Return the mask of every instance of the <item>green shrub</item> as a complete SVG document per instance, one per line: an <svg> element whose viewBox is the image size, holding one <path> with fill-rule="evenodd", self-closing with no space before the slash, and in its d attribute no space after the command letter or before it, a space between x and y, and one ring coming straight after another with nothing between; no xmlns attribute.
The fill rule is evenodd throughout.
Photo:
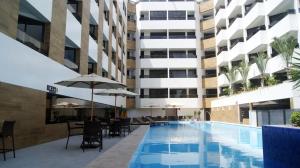
<svg viewBox="0 0 300 168"><path fill-rule="evenodd" d="M279 82L272 76L268 76L265 80L265 81L268 87L269 86L275 85Z"/></svg>
<svg viewBox="0 0 300 168"><path fill-rule="evenodd" d="M291 115L291 123L296 126L299 127L300 127L300 112L293 112Z"/></svg>

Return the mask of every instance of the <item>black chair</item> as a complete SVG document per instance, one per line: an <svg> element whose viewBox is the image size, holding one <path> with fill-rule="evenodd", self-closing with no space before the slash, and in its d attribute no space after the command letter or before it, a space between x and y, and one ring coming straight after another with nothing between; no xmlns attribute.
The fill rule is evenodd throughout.
<svg viewBox="0 0 300 168"><path fill-rule="evenodd" d="M2 140L2 149L0 150L3 155L5 161L6 159L6 152L13 151L13 155L15 159L15 152L14 135L14 129L15 121L4 121L2 128L2 132L0 133L0 137ZM12 148L6 148L5 143L5 139L7 138L11 138L12 142Z"/></svg>
<svg viewBox="0 0 300 168"><path fill-rule="evenodd" d="M102 134L101 123L97 121L85 121L84 123L83 134L83 138L81 146L83 151L83 153L88 144L88 147L94 147L94 144L95 142L99 144L96 146L100 148L99 149L100 152L103 147L103 139ZM87 141L87 145L86 143Z"/></svg>
<svg viewBox="0 0 300 168"><path fill-rule="evenodd" d="M127 130L128 135L131 131L130 124L131 119L129 118L124 118L126 119L121 119L120 121L120 125L121 133L125 134L124 135L125 137L126 133Z"/></svg>
<svg viewBox="0 0 300 168"><path fill-rule="evenodd" d="M83 125L81 126L72 126L70 121L67 121L68 135L66 144L65 149L69 148L68 147L69 139L72 135L73 136L83 135L82 129L83 131Z"/></svg>

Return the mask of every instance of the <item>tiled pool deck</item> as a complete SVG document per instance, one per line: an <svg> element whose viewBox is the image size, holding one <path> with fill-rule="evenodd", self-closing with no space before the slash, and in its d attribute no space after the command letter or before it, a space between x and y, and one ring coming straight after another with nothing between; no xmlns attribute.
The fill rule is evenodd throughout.
<svg viewBox="0 0 300 168"><path fill-rule="evenodd" d="M133 132L128 136L120 141L120 142L109 149L89 164L86 168L126 168L128 165L134 152L135 152L140 142L143 138L145 134L148 129L148 126L141 126Z"/></svg>
<svg viewBox="0 0 300 168"><path fill-rule="evenodd" d="M68 150L65 150L66 139L62 139L26 148L21 149L16 151L16 158L13 158L12 153L7 153L7 161L3 161L3 156L4 155L0 154L0 168L69 168L81 168L85 167L89 165L88 167L102 167L100 168L112 167L116 168L120 167L124 168L124 163L129 161L131 157L130 151L134 152L140 140L143 136L146 131L146 126L141 126L134 131L129 135L125 137L104 138L103 149L100 153L97 149L88 149L83 152L80 147L82 136L75 136L70 138Z"/></svg>

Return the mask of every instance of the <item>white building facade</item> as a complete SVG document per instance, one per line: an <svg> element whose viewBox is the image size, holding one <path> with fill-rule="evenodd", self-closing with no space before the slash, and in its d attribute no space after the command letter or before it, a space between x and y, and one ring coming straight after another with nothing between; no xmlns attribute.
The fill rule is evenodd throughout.
<svg viewBox="0 0 300 168"><path fill-rule="evenodd" d="M130 115L135 116L141 116L190 115L194 115L194 112L199 110L202 106L201 79L201 72L198 63L199 58L197 52L197 39L195 33L196 29L195 10L196 2L189 0L174 1L168 0L163 0L159 1L151 0L143 0L136 3L136 23L137 27L135 36L136 42L136 92L140 94L136 99L136 109L130 111Z"/></svg>

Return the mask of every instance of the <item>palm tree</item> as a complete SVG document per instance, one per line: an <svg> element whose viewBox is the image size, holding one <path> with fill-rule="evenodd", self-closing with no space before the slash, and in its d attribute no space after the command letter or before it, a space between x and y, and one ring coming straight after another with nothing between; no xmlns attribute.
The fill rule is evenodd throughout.
<svg viewBox="0 0 300 168"><path fill-rule="evenodd" d="M229 94L232 95L233 93L233 84L235 81L237 76L237 72L235 67L231 67L233 68L226 68L226 72L224 74L226 77L229 83Z"/></svg>
<svg viewBox="0 0 300 168"><path fill-rule="evenodd" d="M292 68L290 72L291 72L291 77L293 82L295 82L294 87L295 89L299 87L300 87L300 53L297 53L296 51L297 56L293 57L294 60L298 62L293 63L295 62L292 63Z"/></svg>
<svg viewBox="0 0 300 168"><path fill-rule="evenodd" d="M297 39L293 36L288 34L280 38L274 38L274 40L271 44L272 48L278 53L281 54L282 58L285 60L286 68L288 75L289 80L290 78L290 74L289 76L290 71L290 67L292 60L293 53L295 48L297 44Z"/></svg>
<svg viewBox="0 0 300 168"><path fill-rule="evenodd" d="M269 58L268 58L266 53L264 52L260 52L256 54L258 55L257 56L254 60L260 72L261 86L262 87L264 87L264 81L268 75L266 72L267 65Z"/></svg>
<svg viewBox="0 0 300 168"><path fill-rule="evenodd" d="M242 78L242 82L244 91L248 90L248 77L250 66L249 68L248 62L247 64L245 60L243 60L240 64L238 68L237 69L239 72Z"/></svg>

